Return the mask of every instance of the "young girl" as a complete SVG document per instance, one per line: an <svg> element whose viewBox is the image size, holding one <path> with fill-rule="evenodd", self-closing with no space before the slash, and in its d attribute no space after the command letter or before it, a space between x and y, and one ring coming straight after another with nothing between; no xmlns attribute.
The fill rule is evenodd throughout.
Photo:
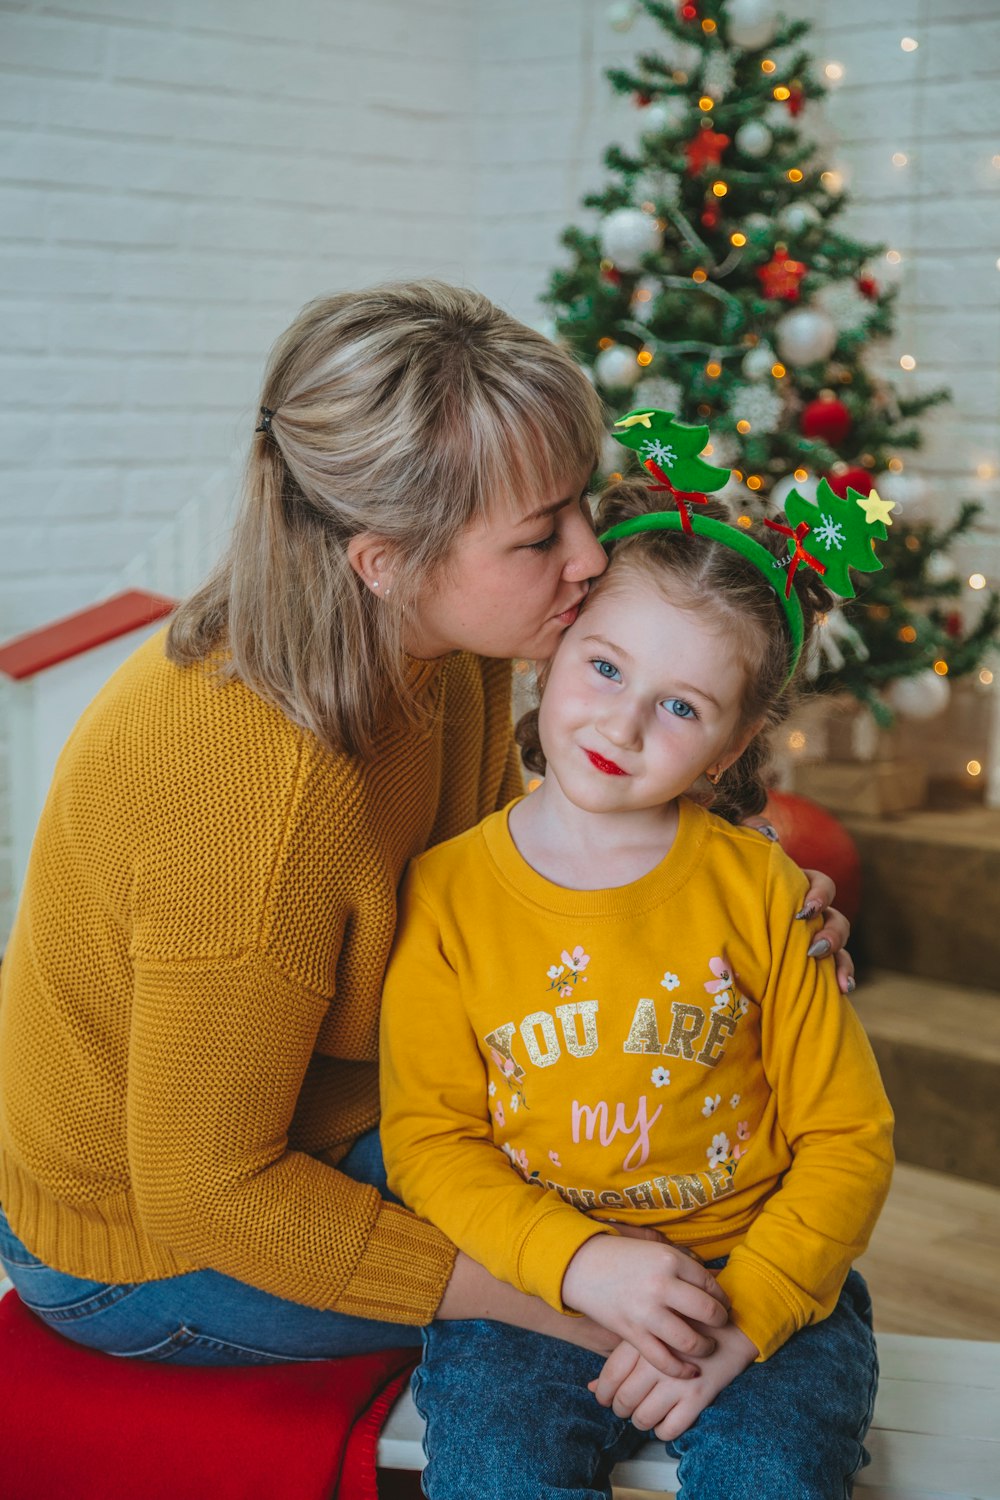
<svg viewBox="0 0 1000 1500"><path fill-rule="evenodd" d="M623 1341L608 1362L551 1338L480 1321L430 1327L414 1393L427 1422L426 1493L433 1499L609 1495L609 1470L654 1428L677 1458L685 1497L843 1498L862 1462L877 1374L866 1289L850 1264L864 1249L887 1190L891 1168L891 1114L865 1034L838 992L832 964L804 975L803 877L778 847L735 822L762 803L763 734L787 709L787 680L826 592L808 566L791 566L785 537L755 546L709 501L692 517L636 482L609 490L599 512L611 563L557 649L544 681L537 727L546 776L533 793L414 862L404 888L399 931L382 1004L382 1134L390 1187L478 1262L522 1290L598 1319ZM663 1373L662 1345L686 1353L684 1331L715 1337L692 1378ZM724 1327L704 1327L702 1275L710 1269L730 1311ZM729 822L682 795L704 775ZM617 1237L629 1225L660 1231L658 1243Z"/></svg>

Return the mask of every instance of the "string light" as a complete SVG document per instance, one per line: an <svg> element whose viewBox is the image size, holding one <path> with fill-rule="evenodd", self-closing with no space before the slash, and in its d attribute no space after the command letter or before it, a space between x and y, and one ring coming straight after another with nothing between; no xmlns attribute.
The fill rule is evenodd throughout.
<svg viewBox="0 0 1000 1500"><path fill-rule="evenodd" d="M784 378L787 372L786 367L779 362L776 362L771 368L771 374L776 379Z"/></svg>
<svg viewBox="0 0 1000 1500"><path fill-rule="evenodd" d="M991 670L984 668L978 673L978 678L981 684L985 686L991 685L993 681L993 674Z"/></svg>
<svg viewBox="0 0 1000 1500"><path fill-rule="evenodd" d="M766 58L761 61L761 69L764 73L769 75L773 73L776 69L777 64L770 58Z"/></svg>
<svg viewBox="0 0 1000 1500"><path fill-rule="evenodd" d="M697 267L692 273L692 278L695 282L700 284L707 280L707 273L703 267Z"/></svg>
<svg viewBox="0 0 1000 1500"><path fill-rule="evenodd" d="M762 476L754 474L749 476L746 481L748 488L754 491L761 490L763 483Z"/></svg>
<svg viewBox="0 0 1000 1500"><path fill-rule="evenodd" d="M904 546L912 552L917 552L921 550L921 542L917 536L911 534L906 536Z"/></svg>
<svg viewBox="0 0 1000 1500"><path fill-rule="evenodd" d="M827 78L833 81L838 81L842 79L844 75L844 66L836 62L831 62L826 64L824 71Z"/></svg>
<svg viewBox="0 0 1000 1500"><path fill-rule="evenodd" d="M652 293L649 288L641 287L634 292L634 300L641 303L649 302L652 298Z"/></svg>
<svg viewBox="0 0 1000 1500"><path fill-rule="evenodd" d="M978 572L971 575L968 580L969 587L974 590L983 590L986 586L986 580L983 574Z"/></svg>
<svg viewBox="0 0 1000 1500"><path fill-rule="evenodd" d="M742 419L736 423L737 430L741 435L745 435L751 431L751 426L750 422L744 419Z"/></svg>
<svg viewBox="0 0 1000 1500"><path fill-rule="evenodd" d="M714 101L710 96L704 95L699 100L699 107L702 111L707 113L714 108Z"/></svg>
<svg viewBox="0 0 1000 1500"><path fill-rule="evenodd" d="M898 635L900 640L906 643L913 643L916 639L917 633L914 627L910 625L906 625L900 629Z"/></svg>
<svg viewBox="0 0 1000 1500"><path fill-rule="evenodd" d="M722 372L722 368L719 363L712 361L705 367L706 373L712 379L718 378Z"/></svg>
<svg viewBox="0 0 1000 1500"><path fill-rule="evenodd" d="M714 20L706 18L701 23L703 31L709 34L713 34L717 29L717 25Z"/></svg>
<svg viewBox="0 0 1000 1500"><path fill-rule="evenodd" d="M912 52L918 49L919 44L917 40L911 37L907 36L901 39L900 45L902 50L906 52Z"/></svg>
<svg viewBox="0 0 1000 1500"><path fill-rule="evenodd" d="M644 348L637 353L636 357L637 363L641 366L646 367L652 363L654 356L650 350Z"/></svg>
<svg viewBox="0 0 1000 1500"><path fill-rule="evenodd" d="M936 674L942 677L948 675L948 663L942 659L939 659L933 663L933 669Z"/></svg>
<svg viewBox="0 0 1000 1500"><path fill-rule="evenodd" d="M895 473L899 473L903 471L904 467L903 461L899 457L894 457L889 460L888 467L891 472Z"/></svg>
<svg viewBox="0 0 1000 1500"><path fill-rule="evenodd" d="M788 169L787 176L788 180L793 183L797 183L803 181L803 173L798 168Z"/></svg>
<svg viewBox="0 0 1000 1500"><path fill-rule="evenodd" d="M805 749L807 741L804 733L800 730L794 730L788 736L788 747L794 751L801 751Z"/></svg>
<svg viewBox="0 0 1000 1500"><path fill-rule="evenodd" d="M649 214L653 214L655 211L655 203L649 200L645 200L641 205L643 211Z"/></svg>
<svg viewBox="0 0 1000 1500"><path fill-rule="evenodd" d="M702 451L703 456L712 456L715 450L713 443L708 443Z"/></svg>
<svg viewBox="0 0 1000 1500"><path fill-rule="evenodd" d="M826 170L821 175L821 182L825 189L832 193L839 192L843 186L843 173L833 170Z"/></svg>
<svg viewBox="0 0 1000 1500"><path fill-rule="evenodd" d="M602 350L610 349L615 342L612 338L605 336L600 339L597 346Z"/></svg>
<svg viewBox="0 0 1000 1500"><path fill-rule="evenodd" d="M753 519L748 515L744 514L737 517L737 525L744 530L753 526Z"/></svg>
<svg viewBox="0 0 1000 1500"><path fill-rule="evenodd" d="M736 231L732 234L730 238L732 245L738 248L745 246L747 242L747 237L741 232Z"/></svg>
<svg viewBox="0 0 1000 1500"><path fill-rule="evenodd" d="M720 180L712 183L712 191L715 196L721 198L725 196L728 192L728 184Z"/></svg>
<svg viewBox="0 0 1000 1500"><path fill-rule="evenodd" d="M790 89L784 85L777 85L773 91L773 96L776 101L783 102L787 101L790 97Z"/></svg>
<svg viewBox="0 0 1000 1500"><path fill-rule="evenodd" d="M889 249L885 255L885 260L891 265L895 266L900 264L903 258L901 253L897 250L893 249Z"/></svg>
<svg viewBox="0 0 1000 1500"><path fill-rule="evenodd" d="M808 478L808 471L802 468L797 468L794 472L793 476L797 482L802 483Z"/></svg>
<svg viewBox="0 0 1000 1500"><path fill-rule="evenodd" d="M910 371L916 368L916 359L911 355L906 354L900 357L899 363L902 369Z"/></svg>
<svg viewBox="0 0 1000 1500"><path fill-rule="evenodd" d="M970 776L975 777L981 774L982 766L978 760L973 759L968 762L966 766L966 770Z"/></svg>
<svg viewBox="0 0 1000 1500"><path fill-rule="evenodd" d="M891 156L892 164L898 168L900 168L907 165L909 160L908 156L902 152L896 152Z"/></svg>

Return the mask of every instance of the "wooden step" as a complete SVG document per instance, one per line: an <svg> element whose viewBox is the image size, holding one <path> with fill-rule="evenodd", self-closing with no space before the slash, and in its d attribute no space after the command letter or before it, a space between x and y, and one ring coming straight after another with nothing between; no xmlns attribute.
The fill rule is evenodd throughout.
<svg viewBox="0 0 1000 1500"><path fill-rule="evenodd" d="M899 1160L1000 1187L1000 995L994 990L955 985L899 973L874 971L866 974L853 999L871 1041L896 1117L896 1149Z"/></svg>
<svg viewBox="0 0 1000 1500"><path fill-rule="evenodd" d="M860 955L875 967L938 979L948 983L1000 990L1000 811L974 806L950 810L914 812L892 819L849 817L842 820L857 843L862 861L863 886L857 945Z"/></svg>

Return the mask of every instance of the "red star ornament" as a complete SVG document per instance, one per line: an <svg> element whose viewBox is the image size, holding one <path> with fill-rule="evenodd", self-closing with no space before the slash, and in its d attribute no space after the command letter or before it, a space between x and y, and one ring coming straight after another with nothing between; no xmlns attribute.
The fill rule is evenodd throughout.
<svg viewBox="0 0 1000 1500"><path fill-rule="evenodd" d="M756 273L761 283L764 298L771 299L797 300L799 296L800 282L809 269L804 263L776 254L768 264L759 268Z"/></svg>
<svg viewBox="0 0 1000 1500"><path fill-rule="evenodd" d="M710 166L717 167L720 163L722 153L730 143L730 136L710 129L701 129L685 146L688 163L687 172L692 176L697 175Z"/></svg>

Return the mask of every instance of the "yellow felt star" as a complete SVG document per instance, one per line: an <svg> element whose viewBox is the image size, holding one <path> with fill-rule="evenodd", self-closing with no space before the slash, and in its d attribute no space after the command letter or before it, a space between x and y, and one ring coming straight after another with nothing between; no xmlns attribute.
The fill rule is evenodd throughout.
<svg viewBox="0 0 1000 1500"><path fill-rule="evenodd" d="M895 502L882 500L875 489L872 489L867 497L859 497L856 502L859 507L863 509L868 524L880 521L887 525L892 525L892 519L889 513L895 506Z"/></svg>
<svg viewBox="0 0 1000 1500"><path fill-rule="evenodd" d="M632 415L618 421L614 425L621 428L630 428L635 425L642 424L648 429L651 427L651 412L645 412Z"/></svg>

